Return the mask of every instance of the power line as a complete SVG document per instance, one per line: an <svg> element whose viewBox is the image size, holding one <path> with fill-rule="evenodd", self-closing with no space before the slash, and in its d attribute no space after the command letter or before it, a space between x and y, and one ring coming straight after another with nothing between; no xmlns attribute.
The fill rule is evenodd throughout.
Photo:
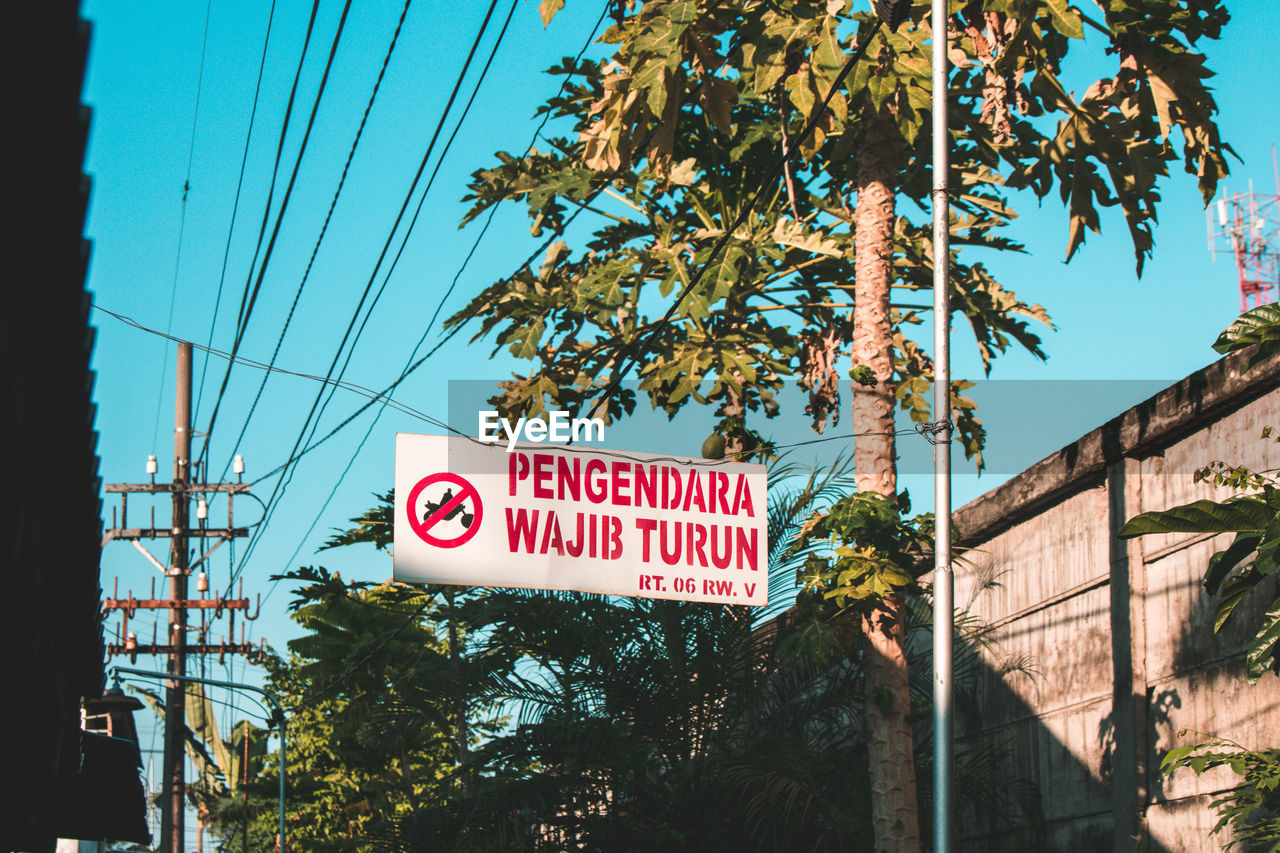
<svg viewBox="0 0 1280 853"><path fill-rule="evenodd" d="M514 0L507 17L459 119L445 145L419 200L417 207L390 267L385 275L380 289L370 306L350 347L340 375L344 375L355 348L375 305L379 300L406 246L431 187L484 82L517 6L518 0ZM326 508L347 473L381 415L380 409L352 458L340 476L324 505ZM444 295L430 318L419 341L410 357L410 361L434 324L445 302L452 291L452 285ZM336 389L331 389L315 420L316 428ZM308 536L318 520L318 516L308 531ZM383 409L388 404L384 400ZM316 431L313 427L311 435Z"/></svg>
<svg viewBox="0 0 1280 853"><path fill-rule="evenodd" d="M422 345L427 335L425 331L416 344L408 364L399 377L380 392L376 396L334 427L320 439L313 442L256 481L260 482L271 477L326 442L365 412L378 400L385 398L394 409L397 404L388 397L401 383L454 337L474 315L475 311L446 334L442 340L420 359L413 361L413 357ZM433 321L443 306L444 302L453 291L479 246L495 216L497 207L494 205L459 269L455 274L445 295L433 314ZM552 235L522 263L521 267L528 265L550 245L561 234L584 208L576 208ZM606 6L587 41L575 58L575 63L580 60L592 42L601 24L610 11ZM527 155L551 116L547 111L526 150ZM589 195L588 202L603 189L604 181ZM567 79L561 83L558 93L563 92ZM636 149L644 147L643 142Z"/></svg>
<svg viewBox="0 0 1280 853"><path fill-rule="evenodd" d="M425 186L414 214L405 232L398 250L383 279L382 285L372 301L348 350L339 378L344 375L354 351L375 306L381 297L413 231L426 198L448 152L475 100L504 37L519 0L513 0L511 7L468 101L452 133L447 141ZM303 538L303 543L310 534L355 461L355 454L347 464L316 517L312 522ZM308 440L314 435L321 418L337 389L331 389L315 417ZM292 479L294 469L290 469L286 474L280 492L282 496ZM381 409L364 437L366 441L381 413ZM290 564L302 546L301 542L289 560ZM267 594L268 599L278 583L273 583Z"/></svg>
<svg viewBox="0 0 1280 853"><path fill-rule="evenodd" d="M276 0L272 0L266 31L263 44L252 106L244 144L231 217L228 229L212 320L206 345L211 346L219 314L229 259L232 238L237 219L249 149L256 117L269 42L274 19ZM203 398L203 389L209 361L206 353L202 368L193 421L198 422L198 414Z"/></svg>
<svg viewBox="0 0 1280 853"><path fill-rule="evenodd" d="M335 386L370 397L370 401L352 417L357 416L379 402L409 416L423 421L456 437L480 444L489 444L441 420L388 397L386 391L376 392L351 382L338 381L317 375L298 372L276 367L272 371ZM930 441L947 428L933 421L907 429L884 432L871 431L859 433L847 433L782 444L772 444L767 447L777 450L835 441L845 441L862 436L883 435L920 435ZM222 358L230 358L229 354L218 349L205 347L145 326L124 315L118 314L93 303L92 308L116 318L142 331L182 343L189 343L192 347ZM691 462L686 457L658 457L642 459L622 452L591 448L578 448L583 451L609 457L633 461L668 461ZM286 468L283 464L249 483L258 485ZM236 363L265 370L268 365L237 356ZM710 460L694 459L691 464L710 466L725 464L725 460ZM261 528L266 519L266 504L263 517L248 527ZM736 451L728 455L750 455L758 450ZM434 349L414 364L419 365L435 351ZM246 493L247 497L257 500L251 493ZM302 454L290 458L295 462Z"/></svg>
<svg viewBox="0 0 1280 853"><path fill-rule="evenodd" d="M346 383L334 383L372 398L319 439L306 445L299 453L296 449L283 463L257 479L255 483L261 482L281 472L340 432L377 402L383 400L384 404L416 417L427 419L423 414L403 406L389 396L399 385L452 339L474 315L475 311L452 329L429 351L416 361L412 361L402 372L400 376L379 392ZM485 223L446 292L446 298L453 290L479 246L496 213L496 205L491 208ZM578 207L566 219L520 266L524 267L531 263L556 239L562 234L584 208ZM597 21L592 33L575 58L575 66L594 39L595 33L609 12L607 6ZM526 156L550 117L550 113L546 112L527 149ZM608 183L606 178L587 197L586 204L599 194ZM238 363L243 363L258 367L265 367L259 363L243 359L236 359ZM414 355L425 340L428 332L424 332L414 349ZM306 374L293 374L322 381L330 380ZM136 322L118 315L113 315L136 326ZM642 140L635 150L640 150L645 147L646 141ZM567 82L568 77L561 84L558 94L563 91ZM437 316L443 305L443 299L433 316ZM608 177L611 177L620 171L621 166ZM717 69L712 69L708 74L713 74ZM646 139L653 135L651 130ZM695 92L704 84L700 83Z"/></svg>
<svg viewBox="0 0 1280 853"><path fill-rule="evenodd" d="M649 339L659 332L662 326L668 324L675 311L692 290L728 239L750 212L764 187L775 178L785 163L808 137L816 124L822 117L830 101L840 85L853 67L865 54L867 48L881 27L881 23L877 20L874 24L871 32L865 41L848 61L829 90L819 109L802 130L800 134L771 169L769 174L752 196L734 224L714 247L710 256L703 266L682 291L677 301L661 320L650 334ZM286 468L298 458L314 449L351 423L379 399L385 399L384 405L395 405L387 396L408 376L460 331L470 317L468 317L454 327L431 351L402 371L401 376L384 389L375 399L361 407L357 411L340 423L318 441L308 445L301 453L292 454L287 461L259 479L265 479ZM560 235L584 208L579 207L569 215L564 223L527 258L521 267L527 266L543 252L550 243ZM456 274L448 292L452 292L453 288L479 244L496 212L496 204L491 210L488 218L457 275ZM634 358L616 377L614 381L602 395L601 402L615 391L621 378L634 362ZM608 182L602 182L589 196L586 203L601 192ZM534 136L535 141L550 116L548 111ZM574 61L580 60L586 48L585 44ZM421 338L414 350L415 354L422 342ZM644 147L643 143L635 147L639 150ZM440 307L438 306L433 318L438 314ZM531 141L530 147L526 149L526 156L532 145ZM562 82L561 91L565 88Z"/></svg>
<svg viewBox="0 0 1280 853"><path fill-rule="evenodd" d="M286 138L301 76L319 8L320 0L314 0L306 32L281 126L269 189L262 220L247 278L242 292L232 349L233 356L238 352L253 306L250 294L253 278L253 269L257 262L268 224ZM230 362L223 377L205 435L201 461L207 462L208 453L214 427L221 402L225 394L234 362ZM306 148L306 137L298 153L294 174ZM283 216L286 204L282 204L279 215Z"/></svg>
<svg viewBox="0 0 1280 853"><path fill-rule="evenodd" d="M429 417L419 411L386 396L386 392L377 392L355 383L268 365L264 363L241 356L235 356L226 351L194 342L145 326L132 318L110 310L96 304L91 304L92 308L115 318L141 331L168 339L173 342L190 343L193 348L240 365L310 380L329 385L333 385L369 398L375 401L386 399L387 404L400 411L413 417L424 418Z"/></svg>
<svg viewBox="0 0 1280 853"><path fill-rule="evenodd" d="M345 425L369 407L372 403L380 400L382 404L332 488L323 504L292 554L285 563L291 565L334 497L371 435L383 412L391 401L388 393L401 383L423 361L413 362L448 299L451 295L486 233L497 211L497 205L494 205L462 263L436 307L396 381L384 392L374 397L370 404L366 404L353 416L342 422L339 428ZM587 39L575 57L574 68L594 41L599 29L609 12L607 4L594 24ZM522 156L527 156L550 118L550 111L548 110L535 130ZM571 73L562 80L555 96L558 97L565 89L573 75ZM280 581L278 580L272 584L265 597L264 601L269 599ZM479 82L471 97L472 102L479 89ZM455 334L451 332L442 343L446 342ZM303 450L304 454L316 445L311 445ZM461 118L453 134L461 127ZM333 435L332 431L321 440L322 441ZM493 53L488 61L492 62ZM465 120L466 110L462 116ZM470 108L470 100L466 108ZM482 72L481 83L484 76Z"/></svg>
<svg viewBox="0 0 1280 853"><path fill-rule="evenodd" d="M403 7L355 136L343 167L340 178L330 203L321 229L314 244L305 270L296 290L286 318L278 337L268 365L274 366L286 334L289 328L299 301L310 275L316 256L325 237L338 201L346 182L352 162L361 140L371 111L376 100L403 27L412 0L406 0ZM238 450L271 374L268 370L263 377L231 451L232 458ZM226 465L221 475L225 477Z"/></svg>
<svg viewBox="0 0 1280 853"><path fill-rule="evenodd" d="M207 0L202 39L202 45L187 163L182 194L179 230L171 288L171 295L166 324L166 329L171 330L180 268L180 264L185 231L185 221L199 111L206 54L208 30L212 0ZM165 344L161 362L162 368L157 395L157 403L153 433L153 449L158 441L160 417L168 359L168 345Z"/></svg>
<svg viewBox="0 0 1280 853"><path fill-rule="evenodd" d="M469 98L450 136L444 146L434 168L425 185L413 215L402 237L397 252L383 277L382 283L370 304L347 350L347 354L339 374L339 381L344 376L359 340L375 307L380 300L415 228L427 196L441 167L471 108L486 77L513 16L519 0L513 0L512 5ZM337 388L329 389L329 396L325 399L315 417L311 432L312 437ZM439 311L441 305L428 323L428 331Z"/></svg>
<svg viewBox="0 0 1280 853"><path fill-rule="evenodd" d="M384 261L427 165L434 146L441 132L448 113L460 90L468 70L490 21L498 1L492 0L448 100L425 153L386 240L377 261L326 374L326 380L330 378L344 350ZM293 448L290 452L291 459L303 443L310 427L313 435L312 421L324 395L322 387L309 411ZM269 518L277 505L279 497L290 483L292 466L287 462L283 475L276 483L267 502ZM261 538L264 526L252 537L234 574L239 575Z"/></svg>

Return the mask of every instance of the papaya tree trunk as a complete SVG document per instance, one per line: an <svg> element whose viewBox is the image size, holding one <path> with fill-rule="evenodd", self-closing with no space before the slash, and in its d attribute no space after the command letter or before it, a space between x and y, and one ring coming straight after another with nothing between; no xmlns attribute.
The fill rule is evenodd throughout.
<svg viewBox="0 0 1280 853"><path fill-rule="evenodd" d="M875 492L892 498L896 492L892 342L890 303L899 134L888 112L868 113L856 156L858 196L854 216L856 281L852 354L854 365L868 367L876 382L872 387L855 380L852 389L852 428L855 434L855 480L858 490ZM904 606L901 596L892 596L862 622L862 631L873 816L877 850L892 853L919 853L919 830L911 728L908 718L910 700L901 616Z"/></svg>

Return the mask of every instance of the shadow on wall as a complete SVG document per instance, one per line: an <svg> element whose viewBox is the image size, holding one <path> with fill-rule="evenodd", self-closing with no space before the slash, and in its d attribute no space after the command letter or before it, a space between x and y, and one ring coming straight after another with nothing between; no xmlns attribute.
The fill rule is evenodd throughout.
<svg viewBox="0 0 1280 853"><path fill-rule="evenodd" d="M1175 849L1150 838L1144 848L1138 848L1136 836L1127 846L1116 846L1117 736L1111 697L1045 713L1035 708L1011 685L1009 668L984 659L973 674L974 708L957 713L957 755L988 755L998 769L1019 781L1032 803L1009 805L1027 815L1039 811L1040 824L1029 829L1013 827L996 812L983 815L970 808L958 811L956 849L965 853L1025 853L1032 850L1067 852L1141 849L1150 853L1171 853ZM1171 726L1171 714L1183 704L1176 690L1164 690L1150 701L1146 734L1150 744ZM1013 677L1035 679L1038 685L1054 677L1053 673L1036 673L1033 662L1023 662ZM957 655L974 653L972 641L956 636ZM1128 794L1135 802L1140 794L1129 785ZM957 777L956 786L967 782Z"/></svg>
<svg viewBox="0 0 1280 853"><path fill-rule="evenodd" d="M957 654L979 657L970 687L976 707L966 718L958 714L958 748L1009 753L1009 773L1036 786L1043 815L1042 849L1053 851L1217 851L1230 840L1229 831L1209 835L1218 818L1207 808L1210 797L1235 784L1227 773L1197 777L1188 770L1169 780L1159 770L1167 749L1218 734L1252 748L1275 746L1275 733L1267 727L1280 709L1272 675L1252 688L1244 677L1244 652L1276 588L1274 581L1254 596L1218 634L1212 631L1216 602L1199 583L1209 558L1226 541L1204 540L1164 555L1143 566L1143 594L1134 605L1124 543L1113 539L1109 550L1112 572L1093 589L1038 603L1034 613L1017 615L988 629L978 656L972 641L956 636ZM960 851L1020 851L1030 849L1027 838L996 821L971 813L958 815ZM987 644L996 634L1008 647L1039 650L1013 668L1000 662L1001 647ZM1140 612L1146 627L1130 625Z"/></svg>

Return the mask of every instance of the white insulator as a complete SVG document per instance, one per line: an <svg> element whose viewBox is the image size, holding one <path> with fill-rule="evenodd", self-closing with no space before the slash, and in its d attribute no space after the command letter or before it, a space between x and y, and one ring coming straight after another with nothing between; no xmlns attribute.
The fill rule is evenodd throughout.
<svg viewBox="0 0 1280 853"><path fill-rule="evenodd" d="M197 518L200 520L206 520L208 517L208 506L206 501L204 498L200 498L197 503Z"/></svg>
<svg viewBox="0 0 1280 853"><path fill-rule="evenodd" d="M155 454L149 454L147 458L146 467L146 473L149 475L155 475L158 470L157 458Z"/></svg>

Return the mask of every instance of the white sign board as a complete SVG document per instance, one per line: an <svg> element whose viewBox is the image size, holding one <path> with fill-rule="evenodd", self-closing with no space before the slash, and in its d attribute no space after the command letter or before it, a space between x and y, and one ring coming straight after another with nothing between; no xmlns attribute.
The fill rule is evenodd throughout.
<svg viewBox="0 0 1280 853"><path fill-rule="evenodd" d="M648 454L525 444L512 446L484 444L465 438L399 434L396 443L394 550L394 579L404 582L567 590L606 594L760 606L767 604L767 566L766 474L763 465L715 462Z"/></svg>

